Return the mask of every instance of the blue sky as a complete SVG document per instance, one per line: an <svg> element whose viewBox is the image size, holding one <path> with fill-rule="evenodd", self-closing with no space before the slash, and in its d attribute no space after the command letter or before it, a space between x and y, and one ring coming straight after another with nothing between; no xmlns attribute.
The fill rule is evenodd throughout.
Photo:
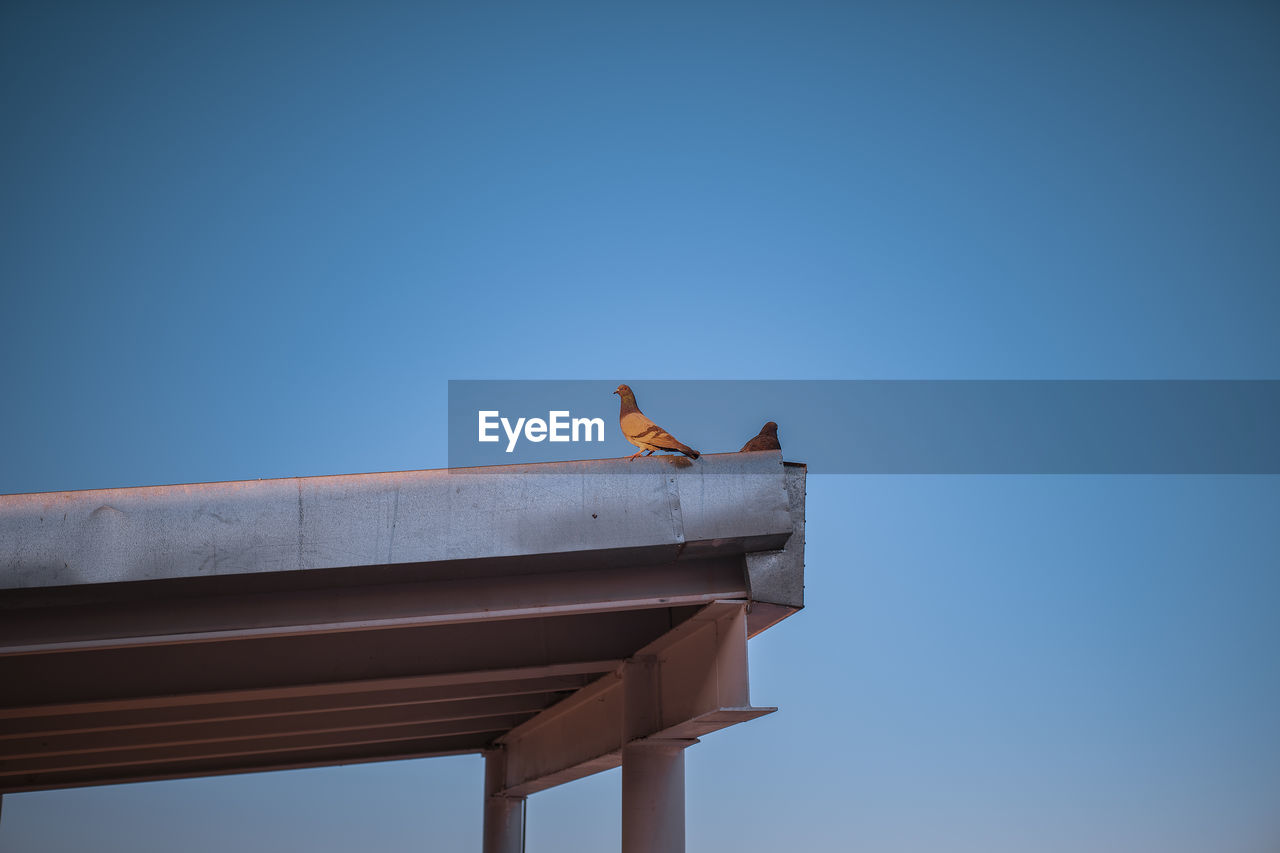
<svg viewBox="0 0 1280 853"><path fill-rule="evenodd" d="M6 378L0 432L0 493L439 467L446 463L446 380L465 378L637 379L1280 378L1280 16L1263 4L561 4L98 4L8 2L0 11L0 307L0 361ZM1263 851L1280 845L1280 532L1280 484L1275 477L821 477L809 483L807 610L753 641L753 699L781 712L708 738L687 755L690 849ZM463 758L5 797L0 849L132 851L476 849L479 840L480 760ZM530 799L529 850L616 849L619 778L611 772Z"/></svg>

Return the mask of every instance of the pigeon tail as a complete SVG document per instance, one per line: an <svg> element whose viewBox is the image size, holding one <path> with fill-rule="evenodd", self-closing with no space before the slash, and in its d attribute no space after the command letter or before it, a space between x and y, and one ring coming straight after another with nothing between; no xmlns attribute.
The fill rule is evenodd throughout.
<svg viewBox="0 0 1280 853"><path fill-rule="evenodd" d="M676 447L674 448L691 459L698 459L700 455L699 451L694 450L683 444L676 442Z"/></svg>

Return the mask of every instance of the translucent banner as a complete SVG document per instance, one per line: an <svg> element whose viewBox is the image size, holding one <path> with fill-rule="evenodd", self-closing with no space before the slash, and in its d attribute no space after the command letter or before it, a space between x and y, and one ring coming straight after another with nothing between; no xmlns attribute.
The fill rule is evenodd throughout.
<svg viewBox="0 0 1280 853"><path fill-rule="evenodd" d="M1130 381L618 380L454 380L449 383L448 444L450 468L625 457L655 449L658 456L737 452L772 421L785 459L806 462L811 473L877 474L1280 474L1280 381ZM620 424L625 395L616 394L621 384L630 389L639 417L630 417L631 442Z"/></svg>

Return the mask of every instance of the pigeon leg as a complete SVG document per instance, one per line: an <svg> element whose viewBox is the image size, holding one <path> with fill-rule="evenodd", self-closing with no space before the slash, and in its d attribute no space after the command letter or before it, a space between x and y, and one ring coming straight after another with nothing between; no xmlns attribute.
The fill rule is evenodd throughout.
<svg viewBox="0 0 1280 853"><path fill-rule="evenodd" d="M633 456L628 457L628 461L632 461L643 453L643 448L632 455Z"/></svg>

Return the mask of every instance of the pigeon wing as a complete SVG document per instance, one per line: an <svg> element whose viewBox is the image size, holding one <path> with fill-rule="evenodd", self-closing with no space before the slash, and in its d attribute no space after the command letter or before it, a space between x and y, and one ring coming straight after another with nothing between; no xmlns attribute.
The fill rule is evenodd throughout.
<svg viewBox="0 0 1280 853"><path fill-rule="evenodd" d="M624 435L630 443L637 447L647 450L667 450L691 455L696 452L680 442L673 436L641 413L634 412L621 417L620 424Z"/></svg>
<svg viewBox="0 0 1280 853"><path fill-rule="evenodd" d="M776 437L764 434L760 434L749 440L742 448L739 452L750 452L771 450L773 451L780 450L780 443Z"/></svg>

